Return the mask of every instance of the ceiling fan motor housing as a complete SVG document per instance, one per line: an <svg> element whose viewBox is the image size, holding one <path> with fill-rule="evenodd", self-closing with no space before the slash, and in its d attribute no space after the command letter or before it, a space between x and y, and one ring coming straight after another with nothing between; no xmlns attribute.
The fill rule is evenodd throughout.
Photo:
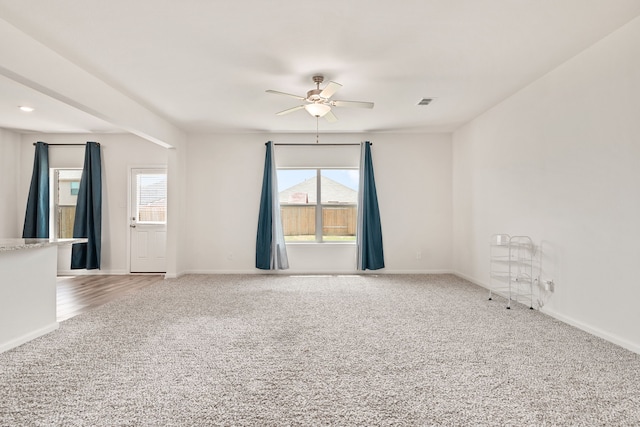
<svg viewBox="0 0 640 427"><path fill-rule="evenodd" d="M311 102L323 101L322 100L324 99L319 94L323 91L319 89L314 89L307 92L307 100Z"/></svg>

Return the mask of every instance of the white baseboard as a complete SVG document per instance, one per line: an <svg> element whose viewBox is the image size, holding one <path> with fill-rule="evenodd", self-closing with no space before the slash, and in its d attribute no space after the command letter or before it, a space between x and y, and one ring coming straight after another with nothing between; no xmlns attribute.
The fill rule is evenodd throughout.
<svg viewBox="0 0 640 427"><path fill-rule="evenodd" d="M452 271L451 274L453 274L461 278L479 286L484 288L489 289L489 285L477 279L455 271Z"/></svg>
<svg viewBox="0 0 640 427"><path fill-rule="evenodd" d="M22 336L16 338L4 343L0 343L0 353L12 349L39 337L47 334L59 328L59 322L55 322L51 324L37 330L31 332Z"/></svg>
<svg viewBox="0 0 640 427"><path fill-rule="evenodd" d="M640 345L634 343L610 333L567 316L561 314L544 307L539 311L562 322L568 324L612 343L636 353L640 355Z"/></svg>
<svg viewBox="0 0 640 427"><path fill-rule="evenodd" d="M183 276L187 274L193 274L187 271L181 271L183 272L173 273L165 273L164 276L165 279L175 279Z"/></svg>
<svg viewBox="0 0 640 427"><path fill-rule="evenodd" d="M269 274L273 275L310 274L354 274L358 272L350 270L348 271L305 271L289 269L283 270L263 270L259 269L241 270L204 270L199 269L195 270L189 270L184 274L209 275L260 275Z"/></svg>
<svg viewBox="0 0 640 427"><path fill-rule="evenodd" d="M634 343L590 325L544 307L542 307L539 311L544 314L598 337L636 353L640 355L640 345ZM489 289L488 285L474 278L468 276L459 272L454 272L455 275L484 288Z"/></svg>
<svg viewBox="0 0 640 427"><path fill-rule="evenodd" d="M405 274L409 275L416 274L426 274L424 275L433 274L453 274L453 271L449 270L440 269L430 270L425 270L421 269L417 270L391 270L383 269L385 270L370 271L373 273L379 272L381 274L389 274L393 275L398 274Z"/></svg>
<svg viewBox="0 0 640 427"><path fill-rule="evenodd" d="M261 274L267 272L275 273L270 270L261 270L257 269L245 270L221 270L199 269L195 269L193 270L188 270L183 273L183 275L187 274L204 275L217 275L250 274ZM289 270L278 270L277 273L281 272L285 272Z"/></svg>
<svg viewBox="0 0 640 427"><path fill-rule="evenodd" d="M311 271L291 269L274 271L274 270L247 269L237 270L212 270L197 269L193 270L188 270L180 275L189 274L215 275L250 274L286 274L284 275L297 274L301 275L308 274L329 274L333 275L352 274L377 274L381 275L388 274L456 274L450 270L386 270L388 269L362 271L358 270L346 270L342 271L338 270L315 270ZM167 277L168 278L176 278L174 277Z"/></svg>
<svg viewBox="0 0 640 427"><path fill-rule="evenodd" d="M75 269L73 270L58 270L57 273L58 276L73 276L96 275L126 275L131 273L124 270L105 270L95 269L91 270L81 269Z"/></svg>

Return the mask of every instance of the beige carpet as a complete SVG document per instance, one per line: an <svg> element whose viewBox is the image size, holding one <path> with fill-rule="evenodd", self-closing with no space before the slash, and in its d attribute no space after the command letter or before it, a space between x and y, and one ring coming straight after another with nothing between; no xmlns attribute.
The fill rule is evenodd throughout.
<svg viewBox="0 0 640 427"><path fill-rule="evenodd" d="M339 426L511 425L640 426L640 356L517 304L507 311L502 301L487 301L487 291L451 275L316 277L290 277L278 275L202 276L173 279L144 289L62 323L60 330L0 355L0 426L200 426L217 425L240 426L334 425Z"/></svg>

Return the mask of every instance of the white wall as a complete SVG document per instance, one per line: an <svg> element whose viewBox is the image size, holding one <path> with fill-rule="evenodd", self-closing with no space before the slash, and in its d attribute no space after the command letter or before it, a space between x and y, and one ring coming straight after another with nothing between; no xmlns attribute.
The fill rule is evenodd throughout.
<svg viewBox="0 0 640 427"><path fill-rule="evenodd" d="M6 130L0 128L0 234L0 238L14 238L21 237L23 223L20 223L15 206L20 205L26 210L26 195L23 199L18 199L19 156L19 152L20 135L16 133ZM29 184L27 184L26 194L28 194L28 188ZM23 211L21 219L23 222L24 216ZM33 162L33 154L30 161Z"/></svg>
<svg viewBox="0 0 640 427"><path fill-rule="evenodd" d="M242 135L196 135L189 137L187 162L182 168L187 173L176 178L186 180L185 217L178 243L186 249L178 251L184 266L177 274L190 272L225 273L241 272L260 273L255 267L255 239L264 160L264 142L271 140L278 142L314 142L315 135L277 134L246 134ZM449 135L386 134L382 135L324 135L322 141L356 143L366 140L373 141L373 157L382 219L386 266L386 273L436 272L451 271L451 143ZM33 157L33 141L40 140L50 143L84 143L91 139L102 143L104 201L102 270L91 273L123 274L128 271L127 173L129 167L165 164L172 152L132 135L22 135L20 146L9 158L20 158L19 165L13 173L17 176L17 204L11 214L14 218L11 226L2 225L18 234L16 225L22 222L31 173ZM355 271L355 247L351 245L324 244L320 245L289 245L289 255L292 268L286 273L317 272L345 273ZM50 147L50 166L58 168L82 167L84 147ZM61 251L59 271L64 274L68 256L63 247ZM3 170L3 177L11 170Z"/></svg>
<svg viewBox="0 0 640 427"><path fill-rule="evenodd" d="M321 142L346 143L358 143L367 139L374 144L372 150L382 223L386 268L380 272L395 273L451 271L451 257L452 201L451 196L451 141L449 135L386 134L382 135L342 134L321 135ZM269 140L276 142L315 142L315 135L280 134L246 134L242 135L190 135L187 170L188 221L186 233L189 242L187 268L188 272L211 273L242 272L250 273L261 272L255 269L255 242L265 151L264 143ZM287 246L291 268L285 273L346 273L355 271L355 246L347 244L291 244Z"/></svg>
<svg viewBox="0 0 640 427"><path fill-rule="evenodd" d="M168 150L136 136L128 134L90 134L86 135L76 134L51 134L47 135L22 135L19 189L17 214L22 222L31 175L34 149L32 142L41 141L51 144L61 143L84 144L88 141L95 141L101 144L103 176L103 210L101 270L73 270L73 274L124 274L128 272L128 182L129 168L135 166L147 166L166 165ZM83 168L85 146L49 146L49 167L54 168ZM59 273L67 273L69 264L70 247L62 246L59 251Z"/></svg>
<svg viewBox="0 0 640 427"><path fill-rule="evenodd" d="M543 310L561 319L634 350L640 353L640 288L636 268L640 255L640 73L640 18L635 20L454 133L453 138L453 188L454 200L453 267L460 274L482 284L488 284L488 243L491 233L529 234L541 248L542 280L553 279L556 284L555 293L542 292Z"/></svg>
<svg viewBox="0 0 640 427"><path fill-rule="evenodd" d="M451 136L447 134L379 134L368 137L373 144L372 151L382 223L386 265L389 272L411 273L416 272L451 272L452 200L452 163Z"/></svg>

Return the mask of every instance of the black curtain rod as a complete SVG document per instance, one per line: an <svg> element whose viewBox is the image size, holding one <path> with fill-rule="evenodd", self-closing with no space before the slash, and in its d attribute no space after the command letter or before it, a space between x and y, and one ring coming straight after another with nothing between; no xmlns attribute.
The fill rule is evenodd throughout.
<svg viewBox="0 0 640 427"><path fill-rule="evenodd" d="M359 146L362 144L358 143L343 143L345 144L337 143L274 143L274 145L279 146ZM264 144L267 146L268 142Z"/></svg>
<svg viewBox="0 0 640 427"><path fill-rule="evenodd" d="M86 144L72 143L68 143L52 144L46 143L47 145L52 146L86 146ZM100 146L100 143L95 143L99 146ZM34 147L36 144L37 143L33 143Z"/></svg>

